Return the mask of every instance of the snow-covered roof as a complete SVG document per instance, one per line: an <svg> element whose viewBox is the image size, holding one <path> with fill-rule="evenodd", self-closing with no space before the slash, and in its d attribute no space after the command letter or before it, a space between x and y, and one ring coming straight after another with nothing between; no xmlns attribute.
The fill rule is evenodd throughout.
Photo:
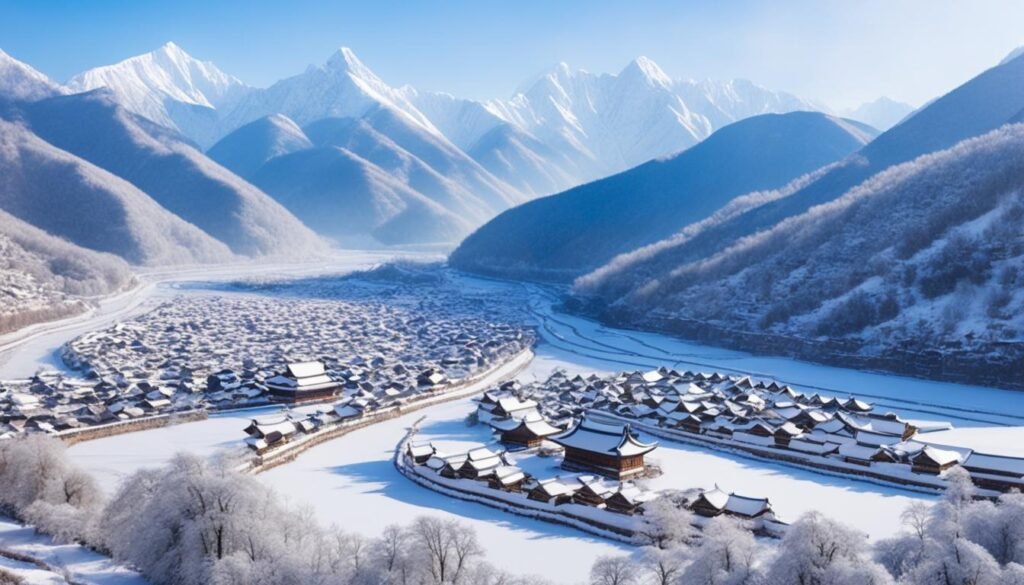
<svg viewBox="0 0 1024 585"><path fill-rule="evenodd" d="M727 512L738 515L748 517L755 517L770 510L770 504L768 498L754 498L730 494L724 508Z"/></svg>
<svg viewBox="0 0 1024 585"><path fill-rule="evenodd" d="M930 459L939 465L947 465L961 461L961 456L959 452L951 450L940 449L927 444L914 458L915 460L920 457L924 456Z"/></svg>
<svg viewBox="0 0 1024 585"><path fill-rule="evenodd" d="M989 471L1009 475L1024 477L1024 458L988 454L973 452L966 459L963 463L964 467L969 470L975 470L983 472Z"/></svg>
<svg viewBox="0 0 1024 585"><path fill-rule="evenodd" d="M316 361L308 361L288 364L287 368L288 374L292 377L299 379L312 377L326 374L325 366L322 362Z"/></svg>
<svg viewBox="0 0 1024 585"><path fill-rule="evenodd" d="M613 454L624 456L642 455L656 449L657 443L644 443L638 440L632 432L628 424L616 424L598 423L584 416L577 425L565 433L552 437L553 441L563 446L596 453Z"/></svg>

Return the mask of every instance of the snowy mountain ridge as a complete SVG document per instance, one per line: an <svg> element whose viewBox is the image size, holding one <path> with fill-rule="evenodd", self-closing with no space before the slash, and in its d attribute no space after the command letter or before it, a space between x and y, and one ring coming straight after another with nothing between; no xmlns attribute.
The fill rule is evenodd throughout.
<svg viewBox="0 0 1024 585"><path fill-rule="evenodd" d="M744 80L719 81L674 80L650 58L638 57L617 74L594 74L562 64L531 82L509 99L475 101L437 92L421 92L409 86L396 88L387 84L345 46L337 50L322 64L308 66L304 72L279 81L265 89L251 88L208 63L193 58L171 42L156 51L110 66L93 69L76 76L70 85L77 90L109 86L130 111L175 128L205 148L244 125L270 115L283 114L303 127L322 118L360 118L382 107L398 112L414 125L470 155L512 190L531 196L549 194L692 146L721 126L757 114L821 109L790 94L772 91Z"/></svg>
<svg viewBox="0 0 1024 585"><path fill-rule="evenodd" d="M75 76L66 83L69 89L76 93L102 88L108 88L124 107L155 122L178 130L194 139L205 136L203 120L190 111L195 108L210 109L228 108L254 89L234 77L223 72L212 62L197 60L171 41L158 49L111 65L90 69Z"/></svg>

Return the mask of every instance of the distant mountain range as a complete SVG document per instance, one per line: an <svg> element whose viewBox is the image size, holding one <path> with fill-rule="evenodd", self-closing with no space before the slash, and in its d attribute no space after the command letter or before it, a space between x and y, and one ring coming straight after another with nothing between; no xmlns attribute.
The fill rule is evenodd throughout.
<svg viewBox="0 0 1024 585"><path fill-rule="evenodd" d="M1024 297L1020 293L1020 274L1024 274L1024 241L1020 234L1020 220L1024 215L1024 123L1024 57L1004 61L919 110L850 156L776 190L744 195L662 241L623 254L576 281L574 305L616 323L665 330L742 347L900 370L996 384L1009 383L1024 361ZM950 356L936 361L938 352Z"/></svg>
<svg viewBox="0 0 1024 585"><path fill-rule="evenodd" d="M724 127L699 144L676 155L652 161L611 177L586 184L557 195L541 198L504 212L471 235L451 254L450 261L454 267L488 274L567 282L610 261L615 256L668 237L692 222L703 219L739 195L753 191L777 188L802 175L847 156L869 142L877 132L868 126L814 112L796 112L752 117Z"/></svg>

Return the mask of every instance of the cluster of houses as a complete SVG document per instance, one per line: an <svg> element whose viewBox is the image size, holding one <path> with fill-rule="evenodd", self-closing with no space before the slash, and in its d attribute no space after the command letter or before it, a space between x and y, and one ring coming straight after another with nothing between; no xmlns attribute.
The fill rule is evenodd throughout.
<svg viewBox="0 0 1024 585"><path fill-rule="evenodd" d="M430 312L415 310L416 301L394 295L383 300L314 300L285 297L194 297L175 300L131 320L75 338L64 346L61 358L81 375L40 374L32 378L0 382L0 438L24 432L53 432L192 410L234 408L272 402L327 401L344 398L367 409L434 389L499 363L533 344L532 332L526 328L479 317L477 301L460 300L457 295L440 295L430 300Z"/></svg>
<svg viewBox="0 0 1024 585"><path fill-rule="evenodd" d="M873 404L852 397L842 398L802 393L776 382L714 373L709 374L661 368L656 370L624 372L609 376L573 376L557 372L546 381L523 386L513 382L504 385L482 399L479 416L498 419L498 430L511 425L502 419L517 419L516 409L533 412L551 426L563 428L577 419L577 432L544 437L564 444L567 455L581 447L572 437L583 436L582 445L589 450L601 433L588 429L586 413L608 413L616 420L633 421L640 428L665 429L679 437L807 461L840 461L853 472L862 467L880 471L895 479L938 475L958 464L968 471L978 486L1000 491L1024 488L1024 459L929 442L928 433L952 428L947 422L907 421L892 413L876 411ZM626 459L628 453L643 454L648 446L621 438L618 462ZM610 459L596 460L591 452L575 463L597 472L616 462ZM529 434L528 426L516 429L516 433ZM605 434L607 446L615 443ZM637 468L627 464L625 470Z"/></svg>
<svg viewBox="0 0 1024 585"><path fill-rule="evenodd" d="M432 443L407 443L405 457L422 472L431 473L452 480L471 480L493 490L524 495L529 500L556 506L574 504L624 515L642 514L646 503L658 497L657 493L645 490L632 481L616 479L607 475L583 473L564 474L543 478L535 477L509 461L509 453L503 449L483 446L462 453L446 454L439 451ZM709 518L725 514L752 521L774 520L774 513L768 500L764 498L752 498L724 492L717 487L709 490L694 489L682 493L682 497L674 497L672 501L702 517Z"/></svg>

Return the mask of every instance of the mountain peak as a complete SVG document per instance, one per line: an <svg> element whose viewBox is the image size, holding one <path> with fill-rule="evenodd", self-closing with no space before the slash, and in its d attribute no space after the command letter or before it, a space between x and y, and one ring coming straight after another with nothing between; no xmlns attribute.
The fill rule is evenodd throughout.
<svg viewBox="0 0 1024 585"><path fill-rule="evenodd" d="M673 80L663 71L659 65L649 58L644 56L639 56L627 65L622 71L619 76L624 78L637 77L646 81L653 85L671 86Z"/></svg>
<svg viewBox="0 0 1024 585"><path fill-rule="evenodd" d="M345 70L351 73L358 74L362 72L370 72L369 68L360 60L352 49L346 46L342 46L330 56L326 64L328 68L341 70Z"/></svg>
<svg viewBox="0 0 1024 585"><path fill-rule="evenodd" d="M0 50L0 96L16 100L32 101L59 94L66 93L62 87L37 70L25 63Z"/></svg>

